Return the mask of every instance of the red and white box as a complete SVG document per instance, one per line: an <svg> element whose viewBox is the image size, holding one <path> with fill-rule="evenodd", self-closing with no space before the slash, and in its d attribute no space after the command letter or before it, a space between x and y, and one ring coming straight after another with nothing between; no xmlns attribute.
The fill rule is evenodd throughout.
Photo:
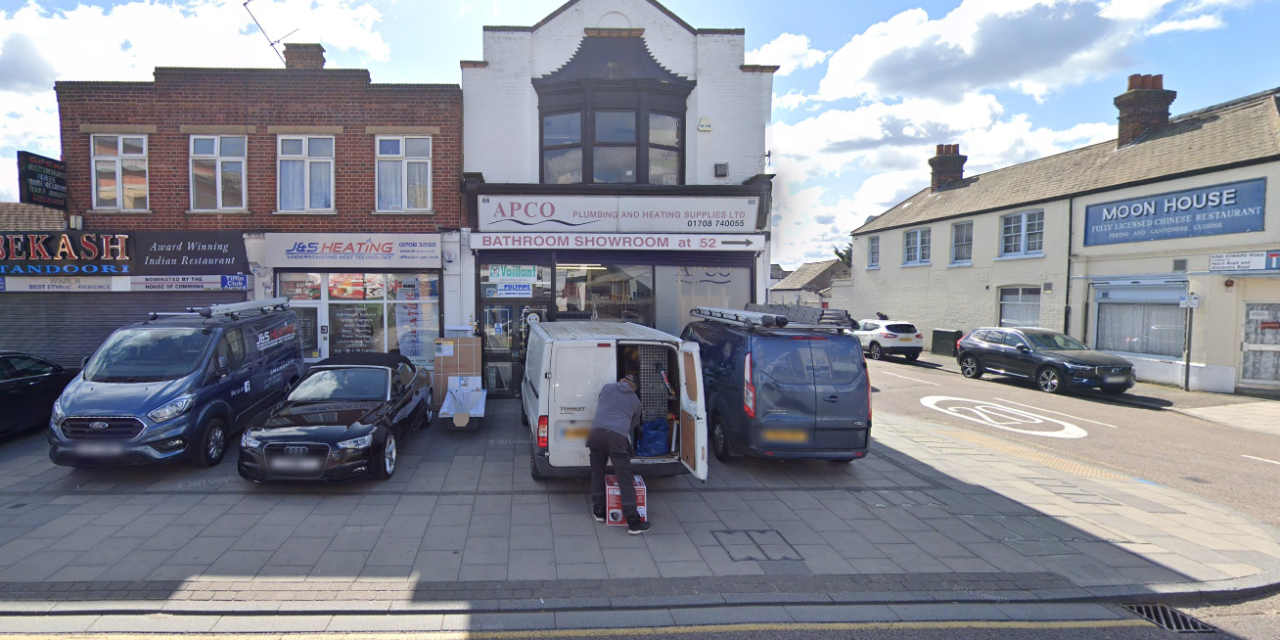
<svg viewBox="0 0 1280 640"><path fill-rule="evenodd" d="M606 485L606 521L609 526L624 526L628 524L623 516L620 489L615 475L606 475L605 479ZM636 494L637 510L641 520L647 522L647 490L642 477L636 475L633 480Z"/></svg>

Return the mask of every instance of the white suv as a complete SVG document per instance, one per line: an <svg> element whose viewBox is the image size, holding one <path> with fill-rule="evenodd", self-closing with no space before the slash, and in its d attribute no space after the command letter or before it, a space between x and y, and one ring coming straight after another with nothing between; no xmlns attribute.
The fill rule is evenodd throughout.
<svg viewBox="0 0 1280 640"><path fill-rule="evenodd" d="M890 320L867 319L859 322L858 327L853 333L858 337L866 354L873 360L880 360L889 355L902 355L910 362L918 359L923 349L923 334L919 332L914 324L902 321Z"/></svg>

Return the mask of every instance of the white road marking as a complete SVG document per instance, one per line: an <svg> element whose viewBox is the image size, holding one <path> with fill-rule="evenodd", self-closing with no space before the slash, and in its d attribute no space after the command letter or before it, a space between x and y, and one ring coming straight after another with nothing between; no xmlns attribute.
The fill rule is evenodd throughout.
<svg viewBox="0 0 1280 640"><path fill-rule="evenodd" d="M946 396L926 396L920 400L921 404L937 411L987 426L1026 435L1070 439L1084 438L1089 434L1081 427L1061 420L998 404L993 402ZM1043 431L1021 428L1022 425L1029 426L1035 425L1058 426L1056 431Z"/></svg>
<svg viewBox="0 0 1280 640"><path fill-rule="evenodd" d="M1242 454L1242 457L1265 462L1273 464L1280 465L1280 461L1271 460Z"/></svg>
<svg viewBox="0 0 1280 640"><path fill-rule="evenodd" d="M941 386L940 384L922 380L885 371L876 371L877 375L882 374L913 381L933 386Z"/></svg>
<svg viewBox="0 0 1280 640"><path fill-rule="evenodd" d="M1062 416L1111 428L1116 429L1119 427L1108 424L1063 413L1050 410L1005 399L995 398L997 400L1008 403L1030 408L1035 410Z"/></svg>

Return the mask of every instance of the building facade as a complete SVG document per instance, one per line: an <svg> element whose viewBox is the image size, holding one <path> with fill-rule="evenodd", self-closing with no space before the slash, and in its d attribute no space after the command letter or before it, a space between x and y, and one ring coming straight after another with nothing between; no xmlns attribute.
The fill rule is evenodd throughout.
<svg viewBox="0 0 1280 640"><path fill-rule="evenodd" d="M696 29L651 0L574 0L531 27L485 27L483 61L463 61L465 192L475 231L465 235L463 272L477 276L463 287L464 304L456 322L475 321L484 339L485 386L496 396L517 395L522 377L523 345L529 321L579 319L636 322L679 335L695 305L737 306L764 299L769 281L768 232L772 176L766 174L765 140L775 67L744 64L745 36L741 29Z"/></svg>
<svg viewBox="0 0 1280 640"><path fill-rule="evenodd" d="M1168 111L1177 94L1163 88L1162 76L1132 76L1128 90L1115 99L1119 115L1118 139L967 178L963 176L964 157L954 145L938 145L931 186L854 231L852 313L860 315L879 310L928 328L971 330L980 326L1039 326L1063 331L1095 348L1113 352L1134 361L1139 379L1225 393L1244 387L1280 388L1280 224L1273 186L1280 175L1280 91L1267 91L1171 118Z"/></svg>

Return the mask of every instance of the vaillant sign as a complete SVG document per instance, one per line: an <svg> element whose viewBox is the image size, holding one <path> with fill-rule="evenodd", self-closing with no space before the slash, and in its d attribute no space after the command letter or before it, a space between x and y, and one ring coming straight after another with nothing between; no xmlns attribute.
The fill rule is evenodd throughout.
<svg viewBox="0 0 1280 640"><path fill-rule="evenodd" d="M539 232L723 233L752 233L757 216L759 199L752 197L646 197L598 196L481 195L479 199L479 225L481 231L498 232L534 231Z"/></svg>
<svg viewBox="0 0 1280 640"><path fill-rule="evenodd" d="M1197 237L1260 231L1264 230L1266 179L1256 179L1087 206L1084 245L1090 246Z"/></svg>

